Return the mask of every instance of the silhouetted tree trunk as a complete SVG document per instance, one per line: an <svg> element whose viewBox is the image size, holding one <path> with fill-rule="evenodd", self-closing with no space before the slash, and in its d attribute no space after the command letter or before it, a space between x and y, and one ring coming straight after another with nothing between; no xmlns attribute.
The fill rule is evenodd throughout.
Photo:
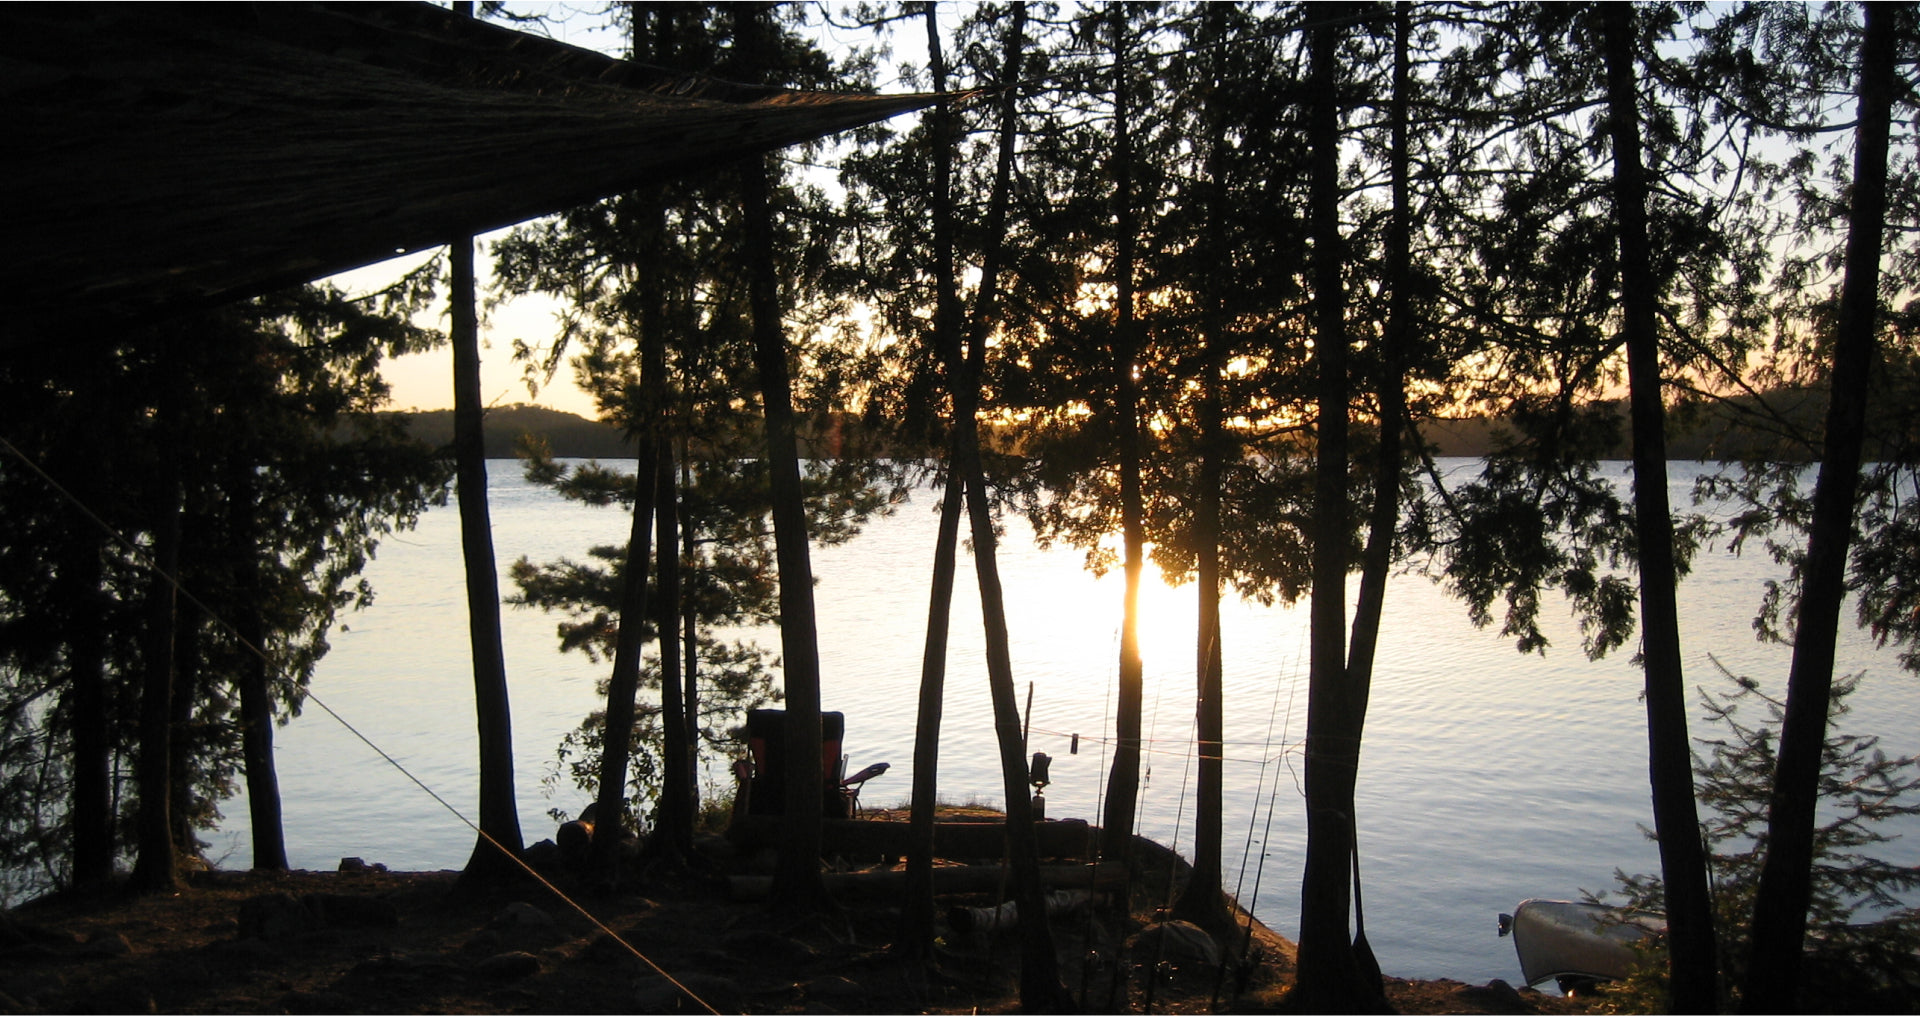
<svg viewBox="0 0 1920 1016"><path fill-rule="evenodd" d="M102 588L104 581L100 542L90 529L77 528L66 544L66 559L61 570L63 591L60 597L67 619L69 698L73 729L72 836L73 883L83 888L103 884L112 878L115 847L111 767L112 753L102 638Z"/></svg>
<svg viewBox="0 0 1920 1016"><path fill-rule="evenodd" d="M1864 4L1855 153L1845 271L1835 335L1829 405L1794 630L1794 649L1769 813L1767 848L1755 907L1751 952L1741 1006L1744 1012L1800 1012L1799 983L1810 896L1813 841L1840 610L1846 593L1845 574L1862 456L1869 377L1876 354L1879 270L1887 209L1887 168L1892 101L1896 83L1897 21L1910 15L1909 5Z"/></svg>
<svg viewBox="0 0 1920 1016"><path fill-rule="evenodd" d="M1381 1011L1387 1007L1378 983L1366 977L1355 949L1349 924L1355 790L1362 716L1345 666L1345 585L1350 525L1347 482L1349 385L1344 296L1341 278L1345 247L1339 224L1339 164L1338 51L1353 8L1345 3L1313 6L1309 31L1311 108L1309 118L1314 344L1317 373L1316 478L1311 522L1313 535L1309 652L1309 694L1305 767L1307 832L1297 978L1287 1003L1293 1010L1330 1012Z"/></svg>
<svg viewBox="0 0 1920 1016"><path fill-rule="evenodd" d="M659 633L663 741L662 788L658 821L649 849L684 861L692 851L694 765L689 750L688 727L680 675L680 640L674 636L680 613L679 533L674 462L665 438L661 438L656 485L656 554Z"/></svg>
<svg viewBox="0 0 1920 1016"><path fill-rule="evenodd" d="M253 851L252 867L256 870L283 871L289 868L286 854L282 809L273 749L274 714L271 690L272 666L267 651L267 623L263 613L266 600L265 563L256 555L243 564L247 594L235 620L236 633L246 643L241 670L235 679L240 701L242 751ZM234 486L233 505L237 542L242 546L260 547L259 493L251 460L242 459L233 463Z"/></svg>
<svg viewBox="0 0 1920 1016"><path fill-rule="evenodd" d="M1193 512L1193 539L1196 557L1196 734L1198 753L1192 874L1176 905L1175 915L1212 931L1231 932L1233 921L1222 892L1223 760L1224 749L1223 654L1220 607L1221 589L1220 540L1223 478L1227 460L1234 454L1224 424L1221 391L1227 359L1224 302L1218 281L1208 281L1195 296L1201 303L1202 356L1199 406L1200 460ZM1217 266L1231 262L1224 233L1227 189L1225 179L1226 119L1218 86L1205 98L1205 183L1195 193L1206 201L1201 243L1202 255ZM1220 11L1211 9L1206 16L1218 17Z"/></svg>
<svg viewBox="0 0 1920 1016"><path fill-rule="evenodd" d="M770 170L763 158L743 163L743 202L748 290L772 481L772 509L779 576L785 700L786 778L781 858L775 877L774 901L783 909L812 910L828 902L820 869L823 791L820 668L810 555L788 361L773 245ZM755 3L750 13L737 15L738 42L750 64L772 53L771 7Z"/></svg>
<svg viewBox="0 0 1920 1016"><path fill-rule="evenodd" d="M1113 47L1115 206L1115 313L1114 358L1124 593L1115 714L1115 755L1110 767L1103 813L1103 855L1111 859L1130 860L1138 796L1144 689L1144 666L1139 639L1139 596L1144 566L1145 518L1141 475L1140 396L1135 371L1138 349L1135 266L1138 224L1132 181L1131 93L1127 61L1126 4L1109 5Z"/></svg>
<svg viewBox="0 0 1920 1016"><path fill-rule="evenodd" d="M178 861L171 820L171 718L177 614L177 591L173 579L177 572L181 534L182 494L177 449L167 449L160 467L162 477L152 515L154 540L146 603L139 731L140 741L135 773L139 796L137 819L137 861L128 887L137 892L163 892L179 888ZM176 415L168 410L169 394L163 391L159 418L162 429Z"/></svg>
<svg viewBox="0 0 1920 1016"><path fill-rule="evenodd" d="M1635 66L1636 37L1632 7L1623 3L1600 4L1614 160L1614 198L1618 228L1624 336L1628 357L1636 529L1639 557L1642 642L1653 808L1666 894L1673 1012L1711 1012L1717 1008L1714 934L1704 852L1695 804L1675 587L1677 578L1667 484L1662 379L1646 212L1647 186L1642 165Z"/></svg>
<svg viewBox="0 0 1920 1016"><path fill-rule="evenodd" d="M952 197L953 111L949 103L941 103L929 117L935 139L932 208L934 247L932 254L936 301L933 343L948 380L954 415L949 422L948 467L937 532L916 719L905 896L902 913L901 942L910 954L925 957L933 950L935 916L932 875L937 799L937 778L952 597L955 580L959 523L964 507L964 481L956 468L961 414L961 334L962 326L956 282ZM948 90L947 68L938 27L937 4L926 2L921 7L926 26L929 65L936 94Z"/></svg>
<svg viewBox="0 0 1920 1016"><path fill-rule="evenodd" d="M1412 326L1411 210L1408 123L1412 84L1410 60L1411 4L1403 0L1394 7L1394 67L1389 112L1389 167L1392 213L1388 229L1385 272L1390 296L1376 383L1379 432L1372 501L1346 669L1356 710L1356 736L1362 734L1370 697L1371 679L1399 515L1404 429L1407 425L1404 367ZM1372 981L1380 982L1380 969L1365 935L1358 870L1357 826L1356 822L1354 880L1356 927L1354 950L1362 972Z"/></svg>
<svg viewBox="0 0 1920 1016"><path fill-rule="evenodd" d="M651 551L652 516L657 478L657 444L645 434L638 439L634 501L622 585L614 661L608 683L591 865L599 878L610 884L617 883L620 869L620 847L624 832L625 795L648 606L648 567ZM651 384L644 366L641 383Z"/></svg>
<svg viewBox="0 0 1920 1016"><path fill-rule="evenodd" d="M510 709L500 621L500 599L488 504L472 237L462 237L451 243L450 334L454 365L454 454L474 682L479 761L479 835L461 878L463 883L493 880L519 871L515 859L523 847L514 786Z"/></svg>
<svg viewBox="0 0 1920 1016"><path fill-rule="evenodd" d="M639 404L632 407L636 445L635 490L622 586L613 665L608 684L591 864L598 878L611 886L619 881L622 843L625 835L626 791L631 754L635 710L649 610L649 568L654 556L652 542L655 506L661 496L659 418L667 404L665 290L657 272L641 272L637 284L640 369ZM664 242L664 210L657 200L643 211L641 250L656 249ZM660 558L673 557L674 549L669 543Z"/></svg>
<svg viewBox="0 0 1920 1016"><path fill-rule="evenodd" d="M175 669L169 714L170 735L169 781L172 798L169 808L169 819L177 858L183 859L197 855L197 837L191 825L194 800L191 768L197 749L193 742L193 718L203 672L201 645L205 635L202 613L197 606L188 606L177 620L174 651ZM188 542L189 549L182 555L190 560L200 555L205 544L197 541ZM187 519L198 519L199 512L188 512Z"/></svg>

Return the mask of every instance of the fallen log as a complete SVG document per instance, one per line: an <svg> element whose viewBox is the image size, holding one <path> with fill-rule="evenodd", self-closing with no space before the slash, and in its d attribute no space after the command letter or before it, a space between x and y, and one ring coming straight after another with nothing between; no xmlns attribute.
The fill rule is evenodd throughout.
<svg viewBox="0 0 1920 1016"><path fill-rule="evenodd" d="M910 823L872 820L827 820L822 823L822 853L901 858L909 852ZM957 859L997 859L1005 857L1005 822L939 822L934 825L934 856ZM1089 824L1080 818L1037 822L1033 824L1041 858L1086 859L1091 841ZM728 838L746 850L777 846L780 842L780 818L776 816L738 816L729 828Z"/></svg>
<svg viewBox="0 0 1920 1016"><path fill-rule="evenodd" d="M1042 884L1052 888L1113 890L1125 887L1127 874L1123 863L1104 862L1097 865L1043 865L1040 869ZM938 866L932 869L934 894L943 895L999 892L1010 875L1002 865ZM906 874L904 870L875 871L823 874L822 879L829 893L837 898L898 896L906 890ZM767 899L771 893L773 876L729 876L730 898L738 903Z"/></svg>

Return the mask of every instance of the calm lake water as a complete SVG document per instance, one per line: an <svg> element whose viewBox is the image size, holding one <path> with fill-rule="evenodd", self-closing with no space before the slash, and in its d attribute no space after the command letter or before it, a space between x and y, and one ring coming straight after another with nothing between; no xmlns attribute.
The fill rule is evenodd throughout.
<svg viewBox="0 0 1920 1016"><path fill-rule="evenodd" d="M1626 653L1589 663L1562 603L1548 601L1553 646L1544 657L1519 655L1509 642L1469 624L1461 604L1420 575L1399 575L1389 588L1357 802L1369 938L1389 976L1518 979L1511 942L1495 937L1495 916L1525 897L1564 897L1612 888L1614 871L1657 872L1647 787L1641 678ZM473 813L477 767L457 512L450 506L427 513L418 529L387 540L367 573L378 599L338 631L312 685L319 698L463 812ZM815 551L825 707L846 713L849 772L882 760L894 766L864 793L867 805L903 802L910 786L915 707L938 498L924 490L848 545ZM1228 602L1223 609L1227 725L1226 885L1281 934L1295 932L1305 828L1299 764L1306 703L1306 608ZM1010 518L1000 555L1020 698L1032 683L1031 749L1052 755L1049 815L1098 819L1117 663L1121 577L1093 578L1075 548L1038 549L1024 521ZM277 739L291 864L330 870L346 855L403 869L460 868L473 846L472 831L312 704ZM606 668L557 651L554 616L510 608L503 613L522 821L528 843L551 835L550 806L577 812L587 797L567 784L550 787L555 745L596 705L595 683ZM1141 832L1186 852L1190 841L1193 592L1149 579L1144 595L1149 763ZM1702 552L1679 594L1690 684L1723 688L1709 658L1782 692L1789 652L1754 640L1750 618L1775 567L1762 553ZM957 592L942 752L942 797L1001 800L975 588L967 571ZM524 482L514 461L490 462L494 538L502 572L521 555L542 563L625 538L625 514L568 504ZM1851 629L1841 643L1841 671L1869 670L1847 729L1881 735L1888 754L1920 753L1920 683ZM244 800L231 801L210 855L235 868L250 860ZM1920 863L1920 823L1882 854L1906 864ZM1686 505L1697 466L1672 468L1674 502Z"/></svg>

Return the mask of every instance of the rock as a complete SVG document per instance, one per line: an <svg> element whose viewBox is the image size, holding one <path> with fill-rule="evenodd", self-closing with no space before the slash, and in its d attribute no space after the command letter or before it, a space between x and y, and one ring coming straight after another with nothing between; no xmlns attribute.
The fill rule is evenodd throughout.
<svg viewBox="0 0 1920 1016"><path fill-rule="evenodd" d="M515 902L508 905L490 920L489 928L502 937L507 947L516 949L537 948L557 944L568 937L555 918L539 908L524 902Z"/></svg>
<svg viewBox="0 0 1920 1016"><path fill-rule="evenodd" d="M509 904L494 916L490 923L491 928L552 928L556 926L555 918L533 905L522 901L516 901Z"/></svg>
<svg viewBox="0 0 1920 1016"><path fill-rule="evenodd" d="M130 955L133 951L131 944L123 934L102 931L94 934L79 950L79 955L94 957L114 957Z"/></svg>
<svg viewBox="0 0 1920 1016"><path fill-rule="evenodd" d="M814 958L816 952L805 943L764 929L750 929L729 933L721 939L720 946L739 962L751 963L773 960L788 962L799 962Z"/></svg>
<svg viewBox="0 0 1920 1016"><path fill-rule="evenodd" d="M1186 921L1169 921L1152 926L1136 935L1128 943L1128 954L1132 963L1139 966L1156 967L1164 963L1179 967L1201 967L1216 970L1222 962L1223 954L1219 946L1211 936L1198 926Z"/></svg>
<svg viewBox="0 0 1920 1016"><path fill-rule="evenodd" d="M868 992L866 988L846 977L836 975L819 978L804 985L804 991L807 998L833 1002L867 998Z"/></svg>
<svg viewBox="0 0 1920 1016"><path fill-rule="evenodd" d="M1482 986L1463 986L1453 992L1453 998L1461 1002L1489 1012L1518 1014L1532 1012L1532 1008L1509 983L1501 979L1495 979Z"/></svg>
<svg viewBox="0 0 1920 1016"><path fill-rule="evenodd" d="M359 857L343 857L339 863L338 870L344 873L383 873L388 871L388 867L382 863L369 864Z"/></svg>
<svg viewBox="0 0 1920 1016"><path fill-rule="evenodd" d="M480 962L475 971L483 977L496 980L518 980L540 972L540 963L538 958L532 954L522 951L513 951L494 955Z"/></svg>
<svg viewBox="0 0 1920 1016"><path fill-rule="evenodd" d="M337 927L393 927L399 924L399 912L394 903L386 899L345 894L315 893L302 897L302 903L322 925Z"/></svg>
<svg viewBox="0 0 1920 1016"><path fill-rule="evenodd" d="M462 950L471 953L479 952L490 954L500 951L504 944L504 939L499 932L489 929L482 929L461 946Z"/></svg>
<svg viewBox="0 0 1920 1016"><path fill-rule="evenodd" d="M322 926L314 915L298 900L288 893L278 892L253 897L241 903L238 918L238 932L241 938L271 942L280 941L318 930Z"/></svg>
<svg viewBox="0 0 1920 1016"><path fill-rule="evenodd" d="M708 1007L724 1012L738 1010L737 1000L744 995L738 983L720 976L702 973L691 973L679 979L685 990L662 978L651 978L636 990L633 1000L633 1009L638 1012L661 1013L685 1011L700 1011L702 1007L685 996L690 992Z"/></svg>
<svg viewBox="0 0 1920 1016"><path fill-rule="evenodd" d="M524 849L521 856L526 864L540 871L549 873L563 864L560 849L552 839L543 839Z"/></svg>
<svg viewBox="0 0 1920 1016"><path fill-rule="evenodd" d="M556 832L555 839L559 855L563 863L576 868L582 868L589 864L594 827L589 821L576 820L561 825Z"/></svg>

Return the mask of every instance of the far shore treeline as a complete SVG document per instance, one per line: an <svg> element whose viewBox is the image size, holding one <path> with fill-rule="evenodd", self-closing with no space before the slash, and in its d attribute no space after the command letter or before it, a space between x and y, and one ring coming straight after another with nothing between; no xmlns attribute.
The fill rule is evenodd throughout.
<svg viewBox="0 0 1920 1016"><path fill-rule="evenodd" d="M1692 414L1669 421L1668 458L1673 461L1739 461L1759 459L1783 463L1810 462L1807 448L1817 448L1827 394L1818 388L1768 392L1768 426L1754 426L1756 398L1742 395L1696 407ZM528 403L491 407L486 416L485 447L488 459L521 457L527 437L537 438L553 458L632 459L635 446L619 425ZM1512 440L1511 429L1499 420L1483 417L1420 420L1419 431L1434 458L1485 458ZM852 414L832 414L821 420L804 421L798 435L803 457L835 458L851 434L861 431L860 419ZM401 420L409 436L433 448L449 446L453 437L453 410L411 410L383 414ZM867 454L879 449L885 457L912 458L938 457L939 449L893 446L870 434L856 443ZM1013 428L986 428L990 441L1012 454L1020 451ZM1623 460L1631 456L1625 431L1604 457ZM739 438L750 446L759 438L759 428L749 425ZM1623 420L1628 409L1623 399L1604 404ZM1781 440L1782 429L1799 440Z"/></svg>

